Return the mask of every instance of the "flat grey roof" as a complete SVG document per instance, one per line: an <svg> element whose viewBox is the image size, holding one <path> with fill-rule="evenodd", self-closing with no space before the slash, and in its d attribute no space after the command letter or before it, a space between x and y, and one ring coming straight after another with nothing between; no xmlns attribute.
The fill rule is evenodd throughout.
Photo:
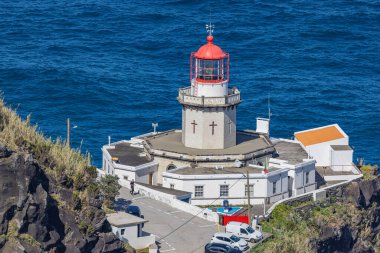
<svg viewBox="0 0 380 253"><path fill-rule="evenodd" d="M355 175L355 173L351 171L334 171L328 166L316 166L316 170L323 178L323 176L340 175Z"/></svg>
<svg viewBox="0 0 380 253"><path fill-rule="evenodd" d="M118 227L124 227L130 225L136 225L148 222L148 221L139 217L129 214L125 212L117 212L115 213L107 214L107 219L109 223L113 226Z"/></svg>
<svg viewBox="0 0 380 253"><path fill-rule="evenodd" d="M261 168L257 168L248 166L246 167L237 168L235 167L223 167L223 169L218 169L211 167L193 167L195 168L189 167L183 168L172 171L167 171L174 174L183 175L202 175L223 174L246 174L246 173L248 169L249 173L256 174L261 174L263 170ZM279 168L274 168L270 167L268 172L279 170Z"/></svg>
<svg viewBox="0 0 380 253"><path fill-rule="evenodd" d="M175 153L191 155L195 156L198 155L204 156L211 155L238 155L245 154L264 149L272 147L272 145L268 139L264 136L256 133L250 132L245 132L241 131L237 132L237 145L235 146L224 149L200 149L185 147L182 141L182 132L170 131L152 136L146 138L146 142L150 145L152 149L161 150Z"/></svg>
<svg viewBox="0 0 380 253"><path fill-rule="evenodd" d="M336 151L352 150L352 148L348 145L331 145L331 148Z"/></svg>
<svg viewBox="0 0 380 253"><path fill-rule="evenodd" d="M123 142L121 143L116 144L114 149L110 148L106 148L109 153L112 156L110 157L114 157L118 158L118 163L129 166L138 166L149 162L152 161L146 157L148 156L140 156L140 154L144 152L142 148L134 147L132 147L130 143L124 142Z"/></svg>
<svg viewBox="0 0 380 253"><path fill-rule="evenodd" d="M192 193L184 191L172 189L160 186L154 185L145 184L145 183L136 182L136 184L139 184L148 188L149 188L165 193L176 196L176 197L180 197L191 194Z"/></svg>
<svg viewBox="0 0 380 253"><path fill-rule="evenodd" d="M273 158L275 158L285 160L294 165L303 162L303 159L307 159L308 158L308 154L306 152L299 143L295 143L286 141L278 140L272 140L272 141L277 152L278 156Z"/></svg>

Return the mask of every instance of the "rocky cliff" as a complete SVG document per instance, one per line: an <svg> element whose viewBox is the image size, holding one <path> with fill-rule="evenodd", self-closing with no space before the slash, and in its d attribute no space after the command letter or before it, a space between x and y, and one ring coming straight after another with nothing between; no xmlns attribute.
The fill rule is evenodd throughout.
<svg viewBox="0 0 380 253"><path fill-rule="evenodd" d="M26 153L14 152L2 147L0 152L0 251L5 253L28 252L105 252L111 253L124 252L122 243L110 232L110 228L105 217L105 213L96 201L91 205L83 206L79 209L72 189L64 187L46 174L31 154Z"/></svg>
<svg viewBox="0 0 380 253"><path fill-rule="evenodd" d="M91 165L90 157L82 154L59 139L54 141L39 132L37 126L30 126L30 117L22 121L15 111L4 105L0 98L0 252L9 253L28 252L100 252L125 252L123 243L116 238L112 233L103 211L100 191L96 181L97 171L95 167Z"/></svg>
<svg viewBox="0 0 380 253"><path fill-rule="evenodd" d="M330 253L356 252L375 253L380 252L380 177L377 175L373 175L369 178L361 179L346 185L341 186L328 190L326 200L317 202L308 201L301 203L291 203L291 205L279 204L272 213L272 217L267 221L263 222L263 228L274 235L272 239L253 249L252 252L307 252Z"/></svg>
<svg viewBox="0 0 380 253"><path fill-rule="evenodd" d="M5 105L2 99L0 99L0 251L5 253L64 252L74 253L79 252L103 252L112 253L125 252L123 243L114 236L102 208L102 202L99 187L96 181L97 171L95 167L91 165L90 157L82 154L59 139L54 141L39 132L37 126L31 126L29 115L26 120L20 119L16 112Z"/></svg>
<svg viewBox="0 0 380 253"><path fill-rule="evenodd" d="M380 176L370 180L360 180L343 187L336 188L328 192L330 206L326 207L329 212L317 218L317 222L318 228L320 232L319 237L311 241L316 252L326 253L329 252L379 252L380 248Z"/></svg>

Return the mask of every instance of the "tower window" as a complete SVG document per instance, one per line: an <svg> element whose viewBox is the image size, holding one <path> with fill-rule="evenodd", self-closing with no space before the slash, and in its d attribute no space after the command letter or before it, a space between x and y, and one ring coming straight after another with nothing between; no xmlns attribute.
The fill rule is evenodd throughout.
<svg viewBox="0 0 380 253"><path fill-rule="evenodd" d="M306 176L305 182L306 180L305 184L309 184L309 172L306 172L305 178Z"/></svg>

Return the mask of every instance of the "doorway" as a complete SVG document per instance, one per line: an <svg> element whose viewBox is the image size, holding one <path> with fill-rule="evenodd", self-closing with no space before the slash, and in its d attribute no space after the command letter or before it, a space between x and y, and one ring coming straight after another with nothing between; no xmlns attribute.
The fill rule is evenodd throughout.
<svg viewBox="0 0 380 253"><path fill-rule="evenodd" d="M149 173L149 185L152 185L153 183L153 173Z"/></svg>

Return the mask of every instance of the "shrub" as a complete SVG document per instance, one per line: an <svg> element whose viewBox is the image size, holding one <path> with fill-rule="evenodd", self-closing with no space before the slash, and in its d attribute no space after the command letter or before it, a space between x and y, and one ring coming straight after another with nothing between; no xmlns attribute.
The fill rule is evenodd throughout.
<svg viewBox="0 0 380 253"><path fill-rule="evenodd" d="M81 221L78 225L78 227L79 231L80 231L85 234L87 231L88 226L86 222L85 221Z"/></svg>
<svg viewBox="0 0 380 253"><path fill-rule="evenodd" d="M110 208L115 200L115 199L117 195L118 197L121 186L118 181L119 180L118 176L107 175L103 177L102 177L99 183L99 188L104 201L105 206L109 208Z"/></svg>
<svg viewBox="0 0 380 253"><path fill-rule="evenodd" d="M79 192L75 191L74 191L72 196L73 206L74 210L80 210L82 206L81 200L79 194Z"/></svg>
<svg viewBox="0 0 380 253"><path fill-rule="evenodd" d="M24 241L28 243L33 246L38 247L40 247L41 246L39 242L30 235L28 234L21 234L17 237Z"/></svg>
<svg viewBox="0 0 380 253"><path fill-rule="evenodd" d="M37 160L39 160L44 167L52 169L54 174L54 169L63 170L64 174L71 178L78 172L83 172L84 168L88 167L89 161L89 156L85 156L78 150L71 149L69 146L62 142L59 138L54 142L49 138L45 138L38 130L38 126L30 126L30 117L29 115L26 121L21 120L15 111L6 107L2 99L0 99L0 143L8 147L13 150L19 150L30 151ZM47 170L45 171L48 173L51 171ZM57 175L60 173L55 173Z"/></svg>
<svg viewBox="0 0 380 253"><path fill-rule="evenodd" d="M87 234L88 236L92 236L96 231L95 227L91 224L87 227Z"/></svg>
<svg viewBox="0 0 380 253"><path fill-rule="evenodd" d="M86 194L87 200L91 199L92 198L97 198L100 192L99 185L96 183L91 183L87 186L86 190Z"/></svg>

